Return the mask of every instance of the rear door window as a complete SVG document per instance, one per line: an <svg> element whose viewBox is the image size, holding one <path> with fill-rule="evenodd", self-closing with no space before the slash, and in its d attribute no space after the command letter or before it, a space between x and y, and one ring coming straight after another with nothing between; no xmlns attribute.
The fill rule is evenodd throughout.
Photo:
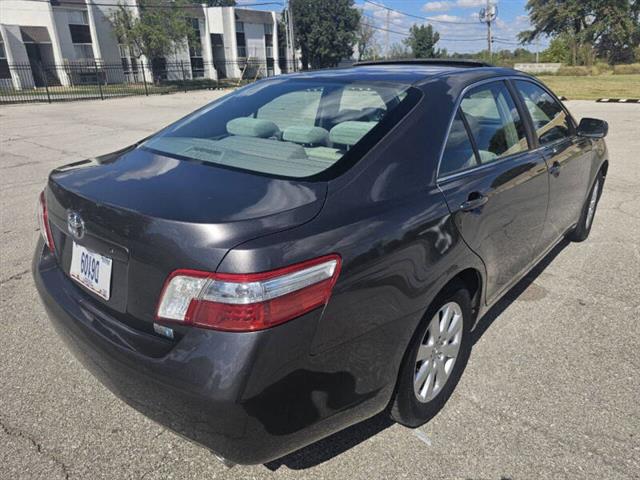
<svg viewBox="0 0 640 480"><path fill-rule="evenodd" d="M340 101L338 114L338 118L358 120L374 120L382 118L387 110L387 106L385 102L377 91L373 89L360 86L351 86L343 89Z"/></svg>
<svg viewBox="0 0 640 480"><path fill-rule="evenodd" d="M459 172L478 165L477 157L462 118L462 113L458 111L452 124L440 165L439 175L440 177Z"/></svg>
<svg viewBox="0 0 640 480"><path fill-rule="evenodd" d="M501 81L479 86L473 89L464 96L460 108L472 134L478 151L479 159L482 164L491 162L503 157L521 152L528 149L528 145L525 126L506 85Z"/></svg>
<svg viewBox="0 0 640 480"><path fill-rule="evenodd" d="M558 101L555 100L549 93L539 86L527 81L515 81L514 83L516 88L522 96L526 107L531 117L540 144L545 145L571 136L573 131L573 125L570 118Z"/></svg>

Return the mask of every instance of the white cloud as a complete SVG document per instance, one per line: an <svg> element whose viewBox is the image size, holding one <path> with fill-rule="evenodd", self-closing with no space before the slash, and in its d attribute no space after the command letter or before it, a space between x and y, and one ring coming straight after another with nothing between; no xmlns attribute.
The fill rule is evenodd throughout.
<svg viewBox="0 0 640 480"><path fill-rule="evenodd" d="M449 10L453 8L473 8L477 7L486 6L486 0L450 0L446 1L430 1L423 5L422 10L426 12L445 11Z"/></svg>
<svg viewBox="0 0 640 480"><path fill-rule="evenodd" d="M461 8L469 8L485 6L485 8L487 3L486 0L457 0L455 5Z"/></svg>
<svg viewBox="0 0 640 480"><path fill-rule="evenodd" d="M422 6L422 10L426 12L446 11L452 8L453 6L452 2L444 1L432 1L434 2L429 2Z"/></svg>
<svg viewBox="0 0 640 480"><path fill-rule="evenodd" d="M445 14L439 14L441 15L437 15L430 17L430 19L438 21L449 22L460 22L464 21L461 17L453 15Z"/></svg>

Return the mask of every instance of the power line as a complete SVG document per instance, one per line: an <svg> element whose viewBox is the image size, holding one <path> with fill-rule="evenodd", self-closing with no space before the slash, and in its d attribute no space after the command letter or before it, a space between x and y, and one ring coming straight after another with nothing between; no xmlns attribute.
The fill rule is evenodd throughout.
<svg viewBox="0 0 640 480"><path fill-rule="evenodd" d="M374 29L403 36L409 36L411 32L405 31L401 31L379 26L374 24L368 23L363 23L363 25L367 26ZM440 34L440 40L445 41L476 41L481 40L485 37L479 36L472 36L442 37L442 34ZM378 20L374 17L365 13L363 16L371 20Z"/></svg>
<svg viewBox="0 0 640 480"><path fill-rule="evenodd" d="M484 37L479 37L457 38L451 38L447 37L443 38L441 37L438 41L449 42L475 42L480 41L484 39ZM388 29L367 23L363 23L363 25L367 26L374 29L407 37L411 34L407 32L403 32L391 29Z"/></svg>
<svg viewBox="0 0 640 480"><path fill-rule="evenodd" d="M366 3L385 9L405 16L422 20L435 23L451 24L468 25L476 25L476 22L468 22L448 20L439 19L432 17L422 16L413 14L389 7L383 4L375 2L371 0L362 0Z"/></svg>

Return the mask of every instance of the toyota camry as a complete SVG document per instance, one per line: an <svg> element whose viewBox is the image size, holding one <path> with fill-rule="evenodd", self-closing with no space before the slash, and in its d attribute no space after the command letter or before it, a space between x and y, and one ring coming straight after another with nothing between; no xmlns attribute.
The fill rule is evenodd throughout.
<svg viewBox="0 0 640 480"><path fill-rule="evenodd" d="M559 99L537 79L516 71L465 61L366 62L353 67L271 77L237 89L134 145L113 153L52 170L38 204L41 234L32 263L36 286L54 327L75 355L103 384L132 407L170 429L202 445L229 463L252 464L270 461L382 412L409 428L424 424L444 406L460 379L471 351L471 333L487 310L565 237L580 242L588 237L608 169L605 121L585 118L578 123Z"/></svg>

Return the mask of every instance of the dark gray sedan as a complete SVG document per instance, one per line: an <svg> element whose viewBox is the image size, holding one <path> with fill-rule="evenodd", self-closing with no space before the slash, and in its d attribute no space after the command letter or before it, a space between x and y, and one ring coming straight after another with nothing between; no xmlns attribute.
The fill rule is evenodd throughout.
<svg viewBox="0 0 640 480"><path fill-rule="evenodd" d="M417 62L377 63L276 77L244 87L198 110L131 148L53 170L39 201L41 236L33 261L35 283L52 322L81 362L120 398L149 417L208 448L228 462L250 464L270 461L383 411L402 424L415 427L429 420L442 408L459 381L471 351L471 332L483 314L564 237L580 242L588 237L607 172L606 122L590 118L577 123L556 96L536 79L516 71L467 62Z"/></svg>

